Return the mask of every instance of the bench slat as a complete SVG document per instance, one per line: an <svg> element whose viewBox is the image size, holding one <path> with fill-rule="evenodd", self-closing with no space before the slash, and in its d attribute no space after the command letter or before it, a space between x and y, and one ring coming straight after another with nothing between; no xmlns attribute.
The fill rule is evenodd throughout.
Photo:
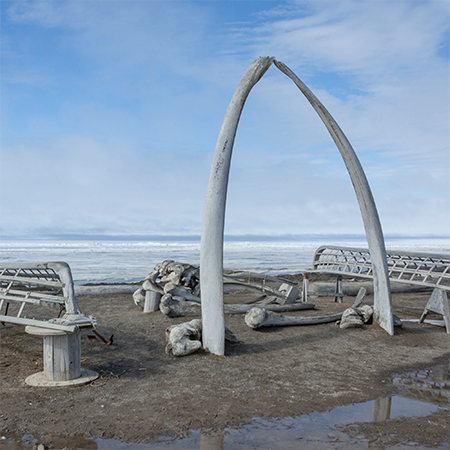
<svg viewBox="0 0 450 450"><path fill-rule="evenodd" d="M10 301L17 301L21 302L24 301L29 303L40 304L43 302L47 303L51 303L64 304L68 298L61 296L53 296L46 294L41 294L36 292L32 292L31 295L26 298L23 296L27 294L27 291L10 290L6 293L2 293L0 289L0 299L4 299Z"/></svg>
<svg viewBox="0 0 450 450"><path fill-rule="evenodd" d="M450 290L450 256L443 254L436 254L397 252L387 251L388 274L392 282L397 282ZM371 260L368 249L345 247L324 246L316 250L313 263L313 270L306 273L319 273L340 274L364 278L373 279Z"/></svg>
<svg viewBox="0 0 450 450"><path fill-rule="evenodd" d="M0 282L3 281L11 282L20 284L40 286L58 288L64 287L63 283L59 281L51 281L34 278L28 277L18 276L0 275Z"/></svg>
<svg viewBox="0 0 450 450"><path fill-rule="evenodd" d="M44 328L64 331L72 333L76 331L77 326L69 325L64 325L56 324L41 320L31 319L12 316L6 315L0 315L0 322L10 323L19 325L23 325L27 326L28 325L35 326L40 328Z"/></svg>

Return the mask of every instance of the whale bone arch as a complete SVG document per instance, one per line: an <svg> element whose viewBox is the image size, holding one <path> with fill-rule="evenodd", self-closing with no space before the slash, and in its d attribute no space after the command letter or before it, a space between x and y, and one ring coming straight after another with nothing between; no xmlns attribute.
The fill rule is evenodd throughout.
<svg viewBox="0 0 450 450"><path fill-rule="evenodd" d="M335 120L320 101L294 73L284 64L271 57L260 57L250 64L239 83L227 109L219 134L213 157L207 190L202 224L200 258L200 281L202 296L202 307L203 347L211 353L224 356L225 346L225 328L223 304L223 246L226 200L231 159L238 124L246 100L251 90L273 64L293 81L310 103L321 119L329 132L342 156L354 187L363 221L373 267L374 291L374 322L378 324L390 334L394 334L392 306L385 245L382 229L374 199L364 171L354 150Z"/></svg>

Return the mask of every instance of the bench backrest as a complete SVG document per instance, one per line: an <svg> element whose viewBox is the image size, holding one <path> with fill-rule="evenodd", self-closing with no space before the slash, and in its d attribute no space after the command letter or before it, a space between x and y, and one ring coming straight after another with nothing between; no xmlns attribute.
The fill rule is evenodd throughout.
<svg viewBox="0 0 450 450"><path fill-rule="evenodd" d="M392 281L400 282L450 290L450 255L435 253L392 251L386 250L389 276ZM372 265L369 250L364 248L360 248L329 246L322 246L317 249L314 256L313 270L337 273L365 278L373 278Z"/></svg>
<svg viewBox="0 0 450 450"><path fill-rule="evenodd" d="M30 325L36 327L64 331L72 333L81 327L90 327L98 325L96 319L80 312L77 307L77 301L74 291L73 281L69 265L64 262L47 262L45 263L32 263L20 264L14 263L0 264L0 324L9 323L26 326ZM24 313L24 307L28 304L58 306L59 310L58 317L52 317L44 319L27 318ZM64 310L64 314L61 318L60 315ZM10 304L14 311L10 311Z"/></svg>

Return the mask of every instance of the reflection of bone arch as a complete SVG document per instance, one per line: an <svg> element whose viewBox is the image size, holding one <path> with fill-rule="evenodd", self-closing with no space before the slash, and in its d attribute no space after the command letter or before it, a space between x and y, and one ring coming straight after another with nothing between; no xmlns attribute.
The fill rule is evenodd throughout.
<svg viewBox="0 0 450 450"><path fill-rule="evenodd" d="M323 105L315 96L287 66L271 57L261 57L253 62L245 72L229 104L218 138L213 158L207 191L202 225L200 263L200 278L202 298L203 345L206 350L219 355L224 355L224 336L223 289L222 279L223 269L223 245L225 210L229 171L233 146L238 123L246 99L250 91L273 63L295 83L319 115L339 149L352 181L360 208L372 261L374 278L374 320L390 334L394 333L389 279L383 234L375 203L367 180L361 165L351 145L336 122Z"/></svg>

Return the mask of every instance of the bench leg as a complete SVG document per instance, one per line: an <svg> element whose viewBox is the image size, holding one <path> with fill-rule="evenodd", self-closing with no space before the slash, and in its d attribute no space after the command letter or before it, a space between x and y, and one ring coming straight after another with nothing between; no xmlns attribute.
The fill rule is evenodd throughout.
<svg viewBox="0 0 450 450"><path fill-rule="evenodd" d="M343 303L343 294L342 279L342 275L340 275L337 277L336 284L336 288L334 301L336 302Z"/></svg>
<svg viewBox="0 0 450 450"><path fill-rule="evenodd" d="M308 302L308 298L309 280L309 275L306 273L304 273L303 276L302 292L301 301L304 302Z"/></svg>
<svg viewBox="0 0 450 450"><path fill-rule="evenodd" d="M450 316L449 303L447 294L443 289L435 288L424 310L420 319L419 318L419 323L422 323L429 312L434 312L442 315L446 326L446 330L447 334L450 334Z"/></svg>
<svg viewBox="0 0 450 450"><path fill-rule="evenodd" d="M44 373L47 379L57 381L66 381L80 377L81 372L81 338L78 330L74 333L66 333L62 335L56 335L44 336L43 340L44 354Z"/></svg>
<svg viewBox="0 0 450 450"><path fill-rule="evenodd" d="M81 369L81 337L79 329L73 333L69 333L62 331L52 330L30 326L26 326L26 331L30 334L39 335L43 336L43 347L44 371L30 376L25 380L27 384L34 386L63 386L81 384L85 384L99 377L95 371Z"/></svg>

